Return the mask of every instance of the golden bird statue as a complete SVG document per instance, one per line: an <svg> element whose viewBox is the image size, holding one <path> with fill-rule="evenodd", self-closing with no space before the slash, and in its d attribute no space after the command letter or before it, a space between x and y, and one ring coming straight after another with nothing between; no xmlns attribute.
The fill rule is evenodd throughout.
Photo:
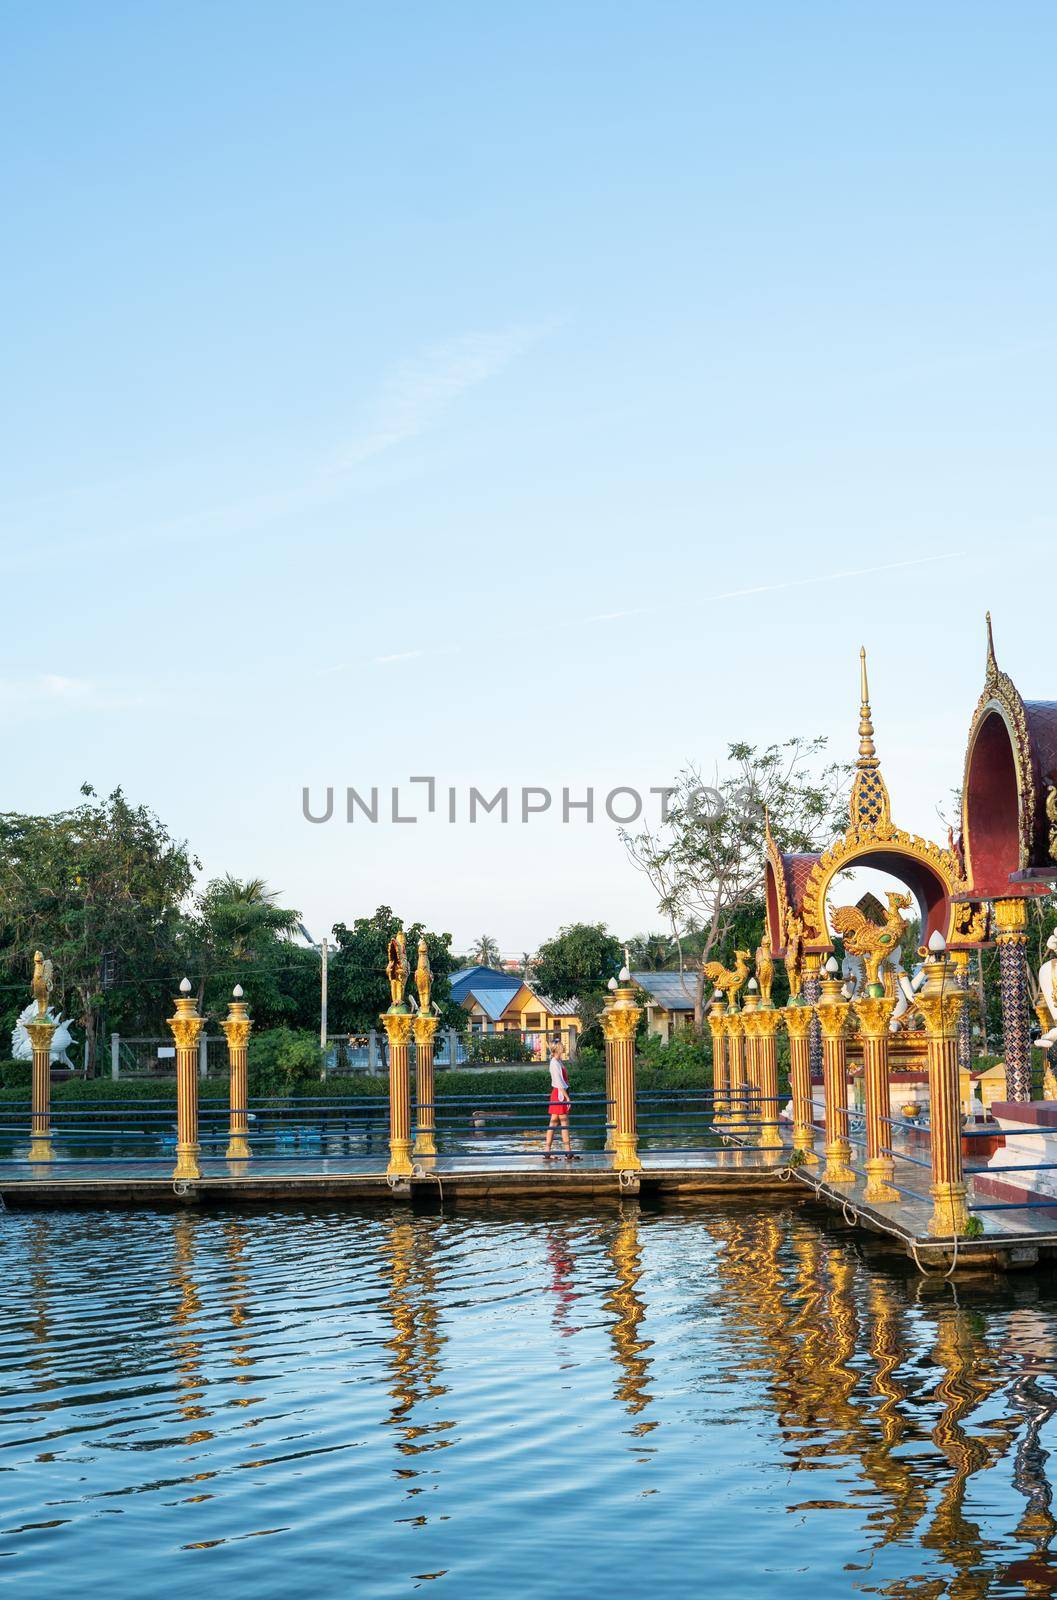
<svg viewBox="0 0 1057 1600"><path fill-rule="evenodd" d="M728 1007L733 1009L737 995L749 976L753 959L750 951L735 950L735 969L731 970L724 968L721 962L715 961L705 964L703 971L714 988L722 992L727 1000Z"/></svg>
<svg viewBox="0 0 1057 1600"><path fill-rule="evenodd" d="M42 951L35 951L32 984L32 994L38 1008L38 1019L43 1020L47 1018L52 971L52 963L44 959Z"/></svg>
<svg viewBox="0 0 1057 1600"><path fill-rule="evenodd" d="M872 922L857 906L836 907L831 918L834 930L843 937L846 952L861 957L865 965L868 988L879 986L880 968L886 957L898 946L906 927L901 911L911 906L910 894L888 891L888 910L883 925Z"/></svg>

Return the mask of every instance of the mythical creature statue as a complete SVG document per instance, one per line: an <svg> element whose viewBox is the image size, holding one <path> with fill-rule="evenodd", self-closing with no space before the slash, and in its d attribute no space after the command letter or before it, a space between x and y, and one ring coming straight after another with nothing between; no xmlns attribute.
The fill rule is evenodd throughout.
<svg viewBox="0 0 1057 1600"><path fill-rule="evenodd" d="M391 991L391 1003L393 1010L403 1006L405 989L409 971L406 952L406 936L401 928L388 944L388 957L386 971Z"/></svg>
<svg viewBox="0 0 1057 1600"><path fill-rule="evenodd" d="M975 944L982 943L986 937L987 927L987 911L984 905L971 902L964 902L955 906L954 936L957 940Z"/></svg>
<svg viewBox="0 0 1057 1600"><path fill-rule="evenodd" d="M721 962L715 961L705 964L704 973L715 989L720 990L725 996L729 1008L734 1009L737 994L747 980L752 967L752 955L748 950L735 950L735 967L733 971L724 968Z"/></svg>
<svg viewBox="0 0 1057 1600"><path fill-rule="evenodd" d="M56 1024L50 1047L50 1060L77 1071L76 1063L69 1058L68 1051L75 1042L70 1029L70 1023L49 1007L42 1017L39 1008L39 1001L33 1000L20 1014L11 1035L11 1059L16 1060L31 1060L33 1055L32 1044L25 1024L48 1020Z"/></svg>
<svg viewBox="0 0 1057 1600"><path fill-rule="evenodd" d="M1040 998L1037 1008L1040 1023L1044 1029L1043 1035L1036 1042L1040 1048L1047 1050L1057 1042L1057 931L1048 938L1046 948L1053 953L1052 957L1041 966L1038 975ZM1047 1032L1044 1006L1052 1021Z"/></svg>
<svg viewBox="0 0 1057 1600"><path fill-rule="evenodd" d="M802 917L795 915L790 908L787 913L786 926L786 951L785 960L791 1000L797 1000L801 994L803 978L802 973L804 924Z"/></svg>
<svg viewBox="0 0 1057 1600"><path fill-rule="evenodd" d="M34 956L34 964L32 982L32 993L38 1009L39 1020L46 1020L53 975L53 966L50 960L45 961L41 951L37 950Z"/></svg>
<svg viewBox="0 0 1057 1600"><path fill-rule="evenodd" d="M430 1015L432 1010L431 992L433 975L430 966L426 939L423 935L418 942L418 958L416 972L416 980L419 1008L423 1015Z"/></svg>
<svg viewBox="0 0 1057 1600"><path fill-rule="evenodd" d="M861 956L865 964L868 987L878 985L880 968L885 958L900 941L905 925L900 911L912 905L910 894L888 891L887 898L889 907L884 924L879 925L869 920L857 906L837 907L832 914L833 929L843 936L846 951L851 954Z"/></svg>
<svg viewBox="0 0 1057 1600"><path fill-rule="evenodd" d="M774 967L767 930L765 922L764 931L755 955L755 972L762 1003L765 1007L770 1005L774 973Z"/></svg>

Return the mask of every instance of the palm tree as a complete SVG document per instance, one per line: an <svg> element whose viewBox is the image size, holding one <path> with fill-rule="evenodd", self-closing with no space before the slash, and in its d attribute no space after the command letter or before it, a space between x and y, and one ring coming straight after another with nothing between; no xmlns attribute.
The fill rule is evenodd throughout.
<svg viewBox="0 0 1057 1600"><path fill-rule="evenodd" d="M494 937L486 933L477 938L470 952L470 959L473 965L496 967L502 967L502 955L498 944Z"/></svg>

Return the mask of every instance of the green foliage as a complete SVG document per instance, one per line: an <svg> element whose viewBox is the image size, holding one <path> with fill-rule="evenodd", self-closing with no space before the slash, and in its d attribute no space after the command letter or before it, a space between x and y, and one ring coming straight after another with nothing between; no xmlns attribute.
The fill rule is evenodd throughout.
<svg viewBox="0 0 1057 1600"><path fill-rule="evenodd" d="M795 1149L790 1152L787 1164L790 1169L797 1169L807 1164L807 1153L803 1150L799 1149Z"/></svg>
<svg viewBox="0 0 1057 1600"><path fill-rule="evenodd" d="M88 784L81 787L82 804L47 817L7 813L0 816L0 920L3 958L14 977L28 985L34 949L39 948L55 962L55 1004L83 1028L86 1068L93 1071L96 1039L105 1015L110 1026L125 1031L149 1009L156 1016L159 995L175 981L185 929L180 906L190 892L196 863L147 806L131 806L119 788L102 801Z"/></svg>
<svg viewBox="0 0 1057 1600"><path fill-rule="evenodd" d="M32 1062L23 1060L6 1060L0 1062L0 1087L29 1091L32 1081Z"/></svg>
<svg viewBox="0 0 1057 1600"><path fill-rule="evenodd" d="M573 923L561 927L556 935L539 947L534 965L535 981L544 994L561 1001L579 998L592 992L604 992L608 980L619 972L623 959L622 947L603 923Z"/></svg>
<svg viewBox="0 0 1057 1600"><path fill-rule="evenodd" d="M357 918L351 928L340 922L332 929L339 945L330 966L329 997L332 1031L364 1033L378 1026L379 1015L390 1005L390 993L386 972L388 942L403 924L389 906L380 906L371 917ZM424 932L433 976L433 999L439 1008L443 1026L459 1026L465 1023L465 1013L450 999L450 975L454 967L450 934L425 931L420 923L404 925L410 969L409 988L413 994L418 939Z"/></svg>
<svg viewBox="0 0 1057 1600"><path fill-rule="evenodd" d="M962 1231L962 1237L969 1239L975 1239L983 1236L984 1232L984 1226L980 1217L971 1214L965 1227Z"/></svg>
<svg viewBox="0 0 1057 1600"><path fill-rule="evenodd" d="M251 1035L248 1056L249 1087L251 1096L290 1095L315 1091L321 1079L322 1055L316 1038L311 1033L302 1033L282 1027Z"/></svg>
<svg viewBox="0 0 1057 1600"><path fill-rule="evenodd" d="M533 1058L532 1050L528 1047L517 1033L494 1033L474 1032L471 1038L468 1055L470 1062L530 1062Z"/></svg>

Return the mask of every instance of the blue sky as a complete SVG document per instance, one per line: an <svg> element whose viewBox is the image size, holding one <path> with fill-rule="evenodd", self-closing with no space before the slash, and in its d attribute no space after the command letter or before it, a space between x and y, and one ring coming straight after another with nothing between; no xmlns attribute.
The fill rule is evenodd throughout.
<svg viewBox="0 0 1057 1600"><path fill-rule="evenodd" d="M1056 695L1050 602L1054 566L1055 156L1052 91L1057 15L1051 5L581 5L110 4L7 7L3 22L5 281L0 572L8 599L0 681L9 809L71 805L84 778L150 802L213 870L266 875L319 931L386 902L467 939L485 929L519 951L575 916L601 917L626 934L657 920L609 825L308 826L300 817L301 785L389 785L426 772L453 786L663 784L690 757L710 767L730 739L829 733L835 755L854 751L859 643L869 647L878 739L899 821L926 833L960 773L963 741L983 673L983 610L993 609L1000 658L1028 695Z"/></svg>

